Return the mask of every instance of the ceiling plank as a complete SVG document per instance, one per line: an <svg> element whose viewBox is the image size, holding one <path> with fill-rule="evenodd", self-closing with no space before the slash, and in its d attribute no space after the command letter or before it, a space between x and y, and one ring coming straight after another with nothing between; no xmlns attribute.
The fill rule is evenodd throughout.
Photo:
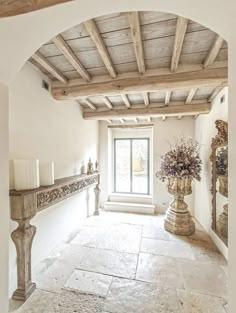
<svg viewBox="0 0 236 313"><path fill-rule="evenodd" d="M217 36L205 59L203 65L204 68L208 68L215 60L224 42L224 40L221 36Z"/></svg>
<svg viewBox="0 0 236 313"><path fill-rule="evenodd" d="M184 116L208 113L210 112L211 106L207 101L203 103L188 104L190 105L186 106L185 104L181 105L173 105L161 107L160 106L156 107L147 108L143 107L139 108L134 108L129 110L125 109L116 109L110 110L106 109L94 112L83 112L83 118L88 119L97 120L123 118L136 118L140 116L142 117L150 116L154 117L167 116L177 116L182 115Z"/></svg>
<svg viewBox="0 0 236 313"><path fill-rule="evenodd" d="M148 106L150 103L149 96L148 92L144 92L143 94L143 98L144 100L145 106Z"/></svg>
<svg viewBox="0 0 236 313"><path fill-rule="evenodd" d="M117 75L116 71L113 64L110 56L105 45L94 20L92 19L83 23L86 28L98 51L106 67L112 78L115 78Z"/></svg>
<svg viewBox="0 0 236 313"><path fill-rule="evenodd" d="M109 109L113 109L113 106L109 99L107 97L103 97L103 101L105 104Z"/></svg>
<svg viewBox="0 0 236 313"><path fill-rule="evenodd" d="M41 53L37 51L32 56L33 59L37 62L56 78L60 81L66 84L68 83L68 79L57 69L56 68L56 67L51 64L50 63Z"/></svg>
<svg viewBox="0 0 236 313"><path fill-rule="evenodd" d="M84 98L86 99L83 99L83 102L89 107L93 110L95 111L97 109L95 105L88 99Z"/></svg>
<svg viewBox="0 0 236 313"><path fill-rule="evenodd" d="M145 68L144 54L142 38L140 24L139 16L139 12L130 12L128 13L130 26L132 39L133 40L135 53L138 66L138 69L141 74L144 74L146 69Z"/></svg>
<svg viewBox="0 0 236 313"><path fill-rule="evenodd" d="M194 97L197 91L197 89L191 89L188 95L186 100L186 104L190 104Z"/></svg>
<svg viewBox="0 0 236 313"><path fill-rule="evenodd" d="M147 92L153 92L159 90L188 90L196 88L200 88L222 86L226 86L228 82L228 72L227 68L221 68L217 69L207 69L195 72L181 73L174 73L170 75L144 76L116 79L111 81L101 81L97 83L84 84L60 87L52 87L51 91L54 98L58 100L68 99L72 99L80 97L86 97L96 95L106 96L124 94L131 94Z"/></svg>
<svg viewBox="0 0 236 313"><path fill-rule="evenodd" d="M23 0L17 1L1 0L0 3L0 17L6 17L18 15L42 9L48 7L67 2L74 1L72 0L39 0L41 1L35 0Z"/></svg>
<svg viewBox="0 0 236 313"><path fill-rule="evenodd" d="M178 68L179 60L180 57L183 44L185 35L187 29L188 23L188 19L183 17L178 16L177 20L177 24L175 38L173 50L172 54L171 67L171 72L176 72L177 68Z"/></svg>
<svg viewBox="0 0 236 313"><path fill-rule="evenodd" d="M166 91L165 101L165 105L169 105L171 97L171 93L173 92L169 91Z"/></svg>
<svg viewBox="0 0 236 313"><path fill-rule="evenodd" d="M73 51L66 42L60 34L55 37L52 40L59 50L63 53L65 57L70 63L77 71L83 79L87 81L91 81L91 77L87 70L85 69L83 65L77 57Z"/></svg>
<svg viewBox="0 0 236 313"><path fill-rule="evenodd" d="M121 94L121 96L127 108L131 108L131 105L127 95L125 94Z"/></svg>

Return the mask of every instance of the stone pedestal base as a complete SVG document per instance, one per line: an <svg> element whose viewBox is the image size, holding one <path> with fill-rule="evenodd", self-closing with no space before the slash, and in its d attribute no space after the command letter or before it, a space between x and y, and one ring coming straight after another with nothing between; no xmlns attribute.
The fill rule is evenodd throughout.
<svg viewBox="0 0 236 313"><path fill-rule="evenodd" d="M187 236L193 234L195 231L195 225L189 212L188 211L184 212L175 212L169 208L166 214L166 216L164 224L165 230L166 230L177 235L183 235Z"/></svg>
<svg viewBox="0 0 236 313"><path fill-rule="evenodd" d="M221 235L222 234L226 239L228 236L228 204L226 204L225 206L224 204L224 209L223 213L220 214L217 222L218 229Z"/></svg>

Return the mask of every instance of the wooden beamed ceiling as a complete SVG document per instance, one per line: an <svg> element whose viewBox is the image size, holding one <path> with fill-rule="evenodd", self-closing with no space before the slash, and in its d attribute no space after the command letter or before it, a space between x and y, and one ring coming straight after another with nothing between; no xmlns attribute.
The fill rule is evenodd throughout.
<svg viewBox="0 0 236 313"><path fill-rule="evenodd" d="M89 20L60 34L44 45L33 55L30 61L52 80L51 89L52 96L57 100L76 99L83 108L85 118L101 119L114 120L120 120L117 114L125 121L125 111L128 120L130 116L137 123L143 115L148 121L152 117L162 115L164 120L169 116L175 116L179 119L187 115L197 116L210 111L207 102L211 102L228 82L228 75L227 44L224 39L203 26L185 18L166 13L154 12L129 12L113 14ZM105 117L101 116L101 111L106 112ZM180 111L175 107L179 106ZM137 109L141 110L139 114Z"/></svg>

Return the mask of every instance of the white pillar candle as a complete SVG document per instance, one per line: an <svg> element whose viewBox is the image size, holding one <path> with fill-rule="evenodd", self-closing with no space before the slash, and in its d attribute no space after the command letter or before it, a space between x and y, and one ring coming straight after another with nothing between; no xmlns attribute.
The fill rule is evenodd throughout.
<svg viewBox="0 0 236 313"><path fill-rule="evenodd" d="M14 179L15 189L18 190L25 190L37 188L40 186L39 181L39 161L36 159L24 160L26 159L15 159L14 161L13 159L14 171Z"/></svg>
<svg viewBox="0 0 236 313"><path fill-rule="evenodd" d="M45 162L41 163L40 161L40 185L43 186L49 186L54 184L54 162Z"/></svg>

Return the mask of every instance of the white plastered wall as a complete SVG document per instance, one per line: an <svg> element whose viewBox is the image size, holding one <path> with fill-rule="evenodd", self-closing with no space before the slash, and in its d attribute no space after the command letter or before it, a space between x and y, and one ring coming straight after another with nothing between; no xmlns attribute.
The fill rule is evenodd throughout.
<svg viewBox="0 0 236 313"><path fill-rule="evenodd" d="M80 174L81 166L83 161L87 164L90 156L94 162L97 158L98 138L98 123L95 121L86 121L82 118L79 104L74 101L67 101L59 102L54 100L48 91L42 88L42 81L43 75L32 65L27 63L17 75L10 88L10 100L9 115L10 135L9 139L10 147L9 160L17 158L37 158L41 161L54 161L55 165L55 177L58 178ZM85 191L45 210L39 214L30 222L37 227L37 232L33 242L32 257L33 269L39 261L46 257L52 248L62 241L66 239L69 234L77 229L80 223L86 218L88 214L92 214L94 209L94 196L93 187L89 191ZM16 257L15 246L10 238L10 296L16 287ZM10 168L10 186L14 188L13 171L12 165ZM11 222L11 232L17 227L16 222Z"/></svg>
<svg viewBox="0 0 236 313"><path fill-rule="evenodd" d="M236 221L236 210L233 209L236 202L236 195L234 191L234 187L236 183L236 147L234 143L234 139L236 131L236 109L234 104L236 97L236 90L235 86L236 76L236 61L235 57L236 53L236 39L235 35L236 21L235 14L236 8L236 4L235 0L228 0L227 2L220 0L178 0L174 1L160 0L131 1L123 0L118 1L100 0L98 5L97 0L88 0L85 2L81 0L76 0L65 4L18 17L3 19L0 20L0 33L1 47L0 70L0 81L7 85L11 81L27 59L43 44L62 31L89 18L115 12L136 10L162 11L184 16L196 21L217 32L228 41L229 47L229 161L229 273L229 293L230 313L234 313L236 305L236 252L234 239L236 235L235 225ZM7 304L8 300L6 296L7 282L2 270L0 276L1 281L0 286L5 286L0 301L0 306L3 313L7 313ZM7 159L7 146L3 144L1 148L2 158L2 167ZM7 202L7 195L4 189L2 191L0 201L2 205L1 210L4 210L4 206ZM4 246L8 240L6 234L0 238L0 247ZM5 142L8 137L7 126L1 134ZM7 110L1 111L3 119L8 119ZM4 228L6 220L0 221ZM4 177L4 182L7 183L7 177ZM5 264L1 266L4 268Z"/></svg>
<svg viewBox="0 0 236 313"><path fill-rule="evenodd" d="M196 217L213 239L226 258L228 258L228 250L222 241L218 239L218 238L212 230L211 228L212 216L212 196L210 192L211 186L211 164L210 160L211 150L211 143L212 139L217 133L215 122L218 118L228 122L228 88L224 88L213 101L212 106L211 112L209 114L200 116L196 119L195 128L195 136L201 147L200 151L203 162L203 166L202 177L201 182L195 182L195 210L194 212ZM225 95L225 99L223 103L221 103L221 97Z"/></svg>

